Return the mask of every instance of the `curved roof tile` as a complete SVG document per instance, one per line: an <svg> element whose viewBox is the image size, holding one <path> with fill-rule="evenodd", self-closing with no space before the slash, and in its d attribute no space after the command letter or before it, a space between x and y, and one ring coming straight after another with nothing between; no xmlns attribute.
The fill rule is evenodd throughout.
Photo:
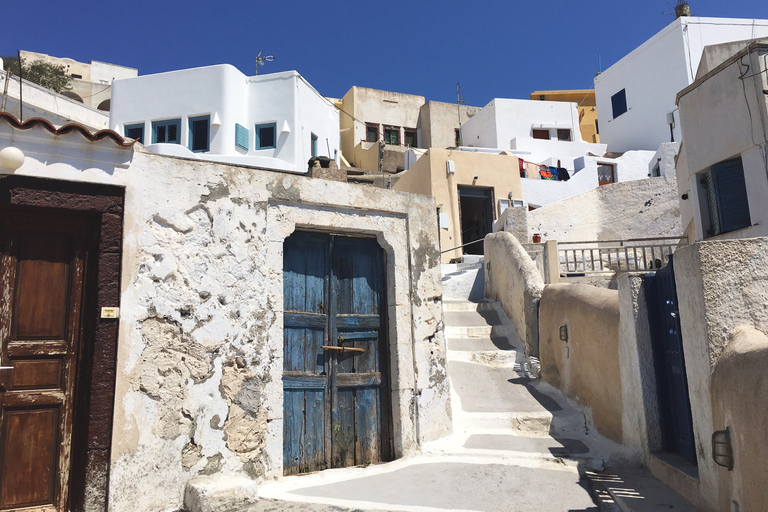
<svg viewBox="0 0 768 512"><path fill-rule="evenodd" d="M86 138L92 142L100 141L105 138L110 138L117 144L122 147L131 147L136 141L132 139L125 138L113 130L105 129L92 133L88 128L81 124L77 123L69 123L57 129L51 122L43 118L36 117L30 118L25 121L21 122L11 114L6 112L0 112L0 119L4 119L12 126L17 129L26 130L33 128L39 125L54 135L64 135L74 131L80 132Z"/></svg>

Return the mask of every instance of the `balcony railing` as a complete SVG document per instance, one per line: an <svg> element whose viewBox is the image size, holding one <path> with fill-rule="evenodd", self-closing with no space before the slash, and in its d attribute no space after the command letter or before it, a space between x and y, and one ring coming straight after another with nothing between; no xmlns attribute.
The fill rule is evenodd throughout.
<svg viewBox="0 0 768 512"><path fill-rule="evenodd" d="M687 237L664 237L662 238L651 238L620 240L566 242L558 242L558 256L561 273L569 274L606 273L640 271L654 271L666 265L668 258L675 250L681 241L687 241Z"/></svg>

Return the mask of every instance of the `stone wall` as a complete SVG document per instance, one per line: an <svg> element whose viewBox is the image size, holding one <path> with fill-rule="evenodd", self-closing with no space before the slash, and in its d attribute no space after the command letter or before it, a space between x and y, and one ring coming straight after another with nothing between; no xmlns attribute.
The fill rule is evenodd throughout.
<svg viewBox="0 0 768 512"><path fill-rule="evenodd" d="M537 267L523 247L511 233L499 232L487 235L484 242L485 284L485 296L499 301L508 317L512 320L519 338L525 344L527 356L539 357L538 301L544 288L544 283Z"/></svg>
<svg viewBox="0 0 768 512"><path fill-rule="evenodd" d="M600 433L619 443L623 440L622 416L623 412L622 383L620 370L618 342L619 318L618 292L580 284L548 284L542 293L539 314L539 348L542 379L560 389L567 395L585 404L591 409L594 423ZM566 340L561 339L560 329L565 326Z"/></svg>

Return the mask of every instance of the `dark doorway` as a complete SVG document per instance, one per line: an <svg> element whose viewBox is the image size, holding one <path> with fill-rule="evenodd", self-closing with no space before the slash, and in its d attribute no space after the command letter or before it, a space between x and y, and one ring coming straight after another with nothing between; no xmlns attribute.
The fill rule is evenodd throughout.
<svg viewBox="0 0 768 512"><path fill-rule="evenodd" d="M286 239L284 246L284 360L283 380L284 396L284 474L288 475L338 467L361 465L391 460L392 456L386 325L384 254L376 239L343 237L319 233L297 232Z"/></svg>
<svg viewBox="0 0 768 512"><path fill-rule="evenodd" d="M663 451L678 454L693 464L697 463L695 449L689 396L674 275L673 259L670 255L669 263L654 275L646 275L645 285L654 361L656 376Z"/></svg>
<svg viewBox="0 0 768 512"><path fill-rule="evenodd" d="M493 189L489 187L458 186L459 198L459 208L462 236L461 244L466 244L480 240L493 231ZM483 255L483 242L478 242L464 247L464 254Z"/></svg>

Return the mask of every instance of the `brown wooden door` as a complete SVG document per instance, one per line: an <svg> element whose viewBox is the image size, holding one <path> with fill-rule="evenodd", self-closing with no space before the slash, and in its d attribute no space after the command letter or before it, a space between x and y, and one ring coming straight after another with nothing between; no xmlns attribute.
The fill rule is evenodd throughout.
<svg viewBox="0 0 768 512"><path fill-rule="evenodd" d="M80 217L61 214L45 215L31 211L20 212L0 209L0 340L2 344L0 365L13 368L0 370L0 510L66 511L67 507L75 380L81 333L81 321L87 250L87 223Z"/></svg>

